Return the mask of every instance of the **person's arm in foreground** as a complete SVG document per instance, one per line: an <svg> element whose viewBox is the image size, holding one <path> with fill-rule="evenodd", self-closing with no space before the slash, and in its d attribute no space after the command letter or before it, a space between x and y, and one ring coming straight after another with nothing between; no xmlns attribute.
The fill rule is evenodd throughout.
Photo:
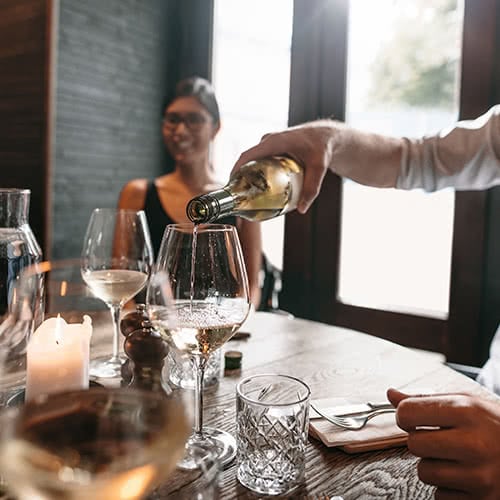
<svg viewBox="0 0 500 500"><path fill-rule="evenodd" d="M408 433L408 450L421 459L418 465L418 475L422 481L437 487L435 499L474 499L495 500L500 499L500 402L466 394L449 394L426 396L409 396L393 389L388 389L388 399L397 407L396 417L399 426ZM440 427L436 430L417 429L423 427Z"/></svg>
<svg viewBox="0 0 500 500"><path fill-rule="evenodd" d="M450 186L459 189L483 189L500 183L500 104L476 120L460 122L450 129L421 139L414 139L390 137L353 129L339 122L328 120L322 120L299 125L280 132L268 134L257 145L242 153L235 165L234 170L253 160L274 155L289 155L305 166L304 185L298 209L303 213L309 208L319 192L322 181L327 170L365 185L377 187L395 187L403 189L421 188L431 191Z"/></svg>

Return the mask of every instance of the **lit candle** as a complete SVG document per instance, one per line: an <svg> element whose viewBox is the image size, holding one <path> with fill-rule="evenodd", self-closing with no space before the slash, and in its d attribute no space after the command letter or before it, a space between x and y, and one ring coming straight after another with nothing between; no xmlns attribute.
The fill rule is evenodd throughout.
<svg viewBox="0 0 500 500"><path fill-rule="evenodd" d="M28 343L27 352L26 400L32 399L41 394L46 394L68 390L88 389L89 385L89 360L90 340L92 333L92 324L90 316L84 316L83 323L69 324L59 316L55 318L50 318L43 322L32 335Z"/></svg>

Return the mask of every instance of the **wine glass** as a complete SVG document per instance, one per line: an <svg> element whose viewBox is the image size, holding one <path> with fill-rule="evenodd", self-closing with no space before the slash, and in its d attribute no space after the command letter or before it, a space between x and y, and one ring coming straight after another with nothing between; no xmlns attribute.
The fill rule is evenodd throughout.
<svg viewBox="0 0 500 500"><path fill-rule="evenodd" d="M64 392L38 398L23 405L4 409L0 415L0 467L10 489L21 500L33 499L102 500L133 500L142 498L167 478L184 452L185 441L189 433L189 425L181 399L167 398L159 393L127 388L101 388Z"/></svg>
<svg viewBox="0 0 500 500"><path fill-rule="evenodd" d="M187 224L168 225L160 248L156 265L147 290L147 300L150 317L153 323L175 349L190 356L196 372L195 399L195 429L188 442L186 455L179 467L192 468L193 464L189 451L190 446L197 445L215 449L222 465L229 463L236 454L236 442L230 434L219 429L203 427L203 394L202 387L206 363L209 355L230 339L247 317L250 307L247 275L236 228L229 225L207 224L195 226Z"/></svg>
<svg viewBox="0 0 500 500"><path fill-rule="evenodd" d="M146 285L153 261L153 256L148 227L144 211L96 208L92 214L87 229L82 250L81 267L82 277L95 295L105 302L110 309L113 323L113 356L100 357L93 360L90 367L90 375L99 378L117 378L121 376L121 366L125 359L119 350L119 320L122 306L131 299Z"/></svg>

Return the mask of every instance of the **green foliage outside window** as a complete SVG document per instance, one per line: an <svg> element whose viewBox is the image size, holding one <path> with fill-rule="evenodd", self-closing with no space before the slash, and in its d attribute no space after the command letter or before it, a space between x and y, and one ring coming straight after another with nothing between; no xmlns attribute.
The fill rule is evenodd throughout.
<svg viewBox="0 0 500 500"><path fill-rule="evenodd" d="M373 84L368 96L369 103L374 106L390 103L421 107L435 107L450 110L456 101L455 97L458 91L457 58L456 54L462 52L456 48L461 44L460 33L457 17L462 15L456 0L394 0L394 25L391 31L392 35L380 46L372 68Z"/></svg>

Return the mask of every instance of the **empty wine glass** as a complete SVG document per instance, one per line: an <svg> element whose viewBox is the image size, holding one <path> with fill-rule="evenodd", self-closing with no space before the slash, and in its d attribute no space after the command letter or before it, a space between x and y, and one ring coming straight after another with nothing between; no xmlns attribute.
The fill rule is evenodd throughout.
<svg viewBox="0 0 500 500"><path fill-rule="evenodd" d="M82 277L95 295L105 302L111 312L113 323L113 352L111 356L97 358L92 361L89 375L100 378L113 378L121 376L121 366L125 358L119 351L119 320L122 306L131 299L146 285L153 261L149 231L144 211L98 208L93 211L87 228L82 251L81 267Z"/></svg>
<svg viewBox="0 0 500 500"><path fill-rule="evenodd" d="M219 348L236 332L247 316L250 307L247 275L237 232L234 226L211 224L195 226L186 223L167 226L159 252L156 265L148 286L147 297L148 308L152 322L162 333L171 345L180 352L189 355L196 371L194 432L188 441L186 457L179 466L187 468L196 467L189 455L189 447L195 445L213 449L223 466L234 458L236 451L236 442L230 434L219 429L203 427L203 394L202 387L206 363L210 353Z"/></svg>
<svg viewBox="0 0 500 500"><path fill-rule="evenodd" d="M93 388L86 391L63 392L38 398L21 406L4 409L0 415L0 467L10 489L21 500L35 499L54 500L58 499L75 500L134 500L142 498L167 478L184 452L185 441L189 433L189 425L181 399L166 398L160 393L121 388Z"/></svg>

